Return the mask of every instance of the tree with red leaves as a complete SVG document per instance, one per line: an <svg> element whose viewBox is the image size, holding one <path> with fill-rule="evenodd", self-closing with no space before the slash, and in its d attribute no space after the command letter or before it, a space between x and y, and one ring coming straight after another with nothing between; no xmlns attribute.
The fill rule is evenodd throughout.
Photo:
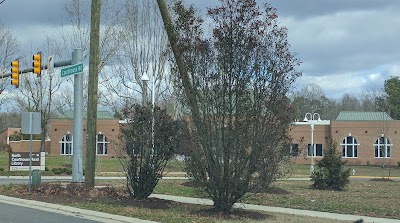
<svg viewBox="0 0 400 223"><path fill-rule="evenodd" d="M289 144L288 129L293 117L287 95L299 74L295 69L300 63L290 50L287 38L287 29L278 25L277 10L266 3L261 11L254 0L220 0L220 7L210 8L207 15L212 21L209 25L212 31L210 36L203 30L204 20L195 16L195 11L193 7L186 8L181 2L174 4L174 10L176 14L174 22L170 22L162 1L158 1L177 64L176 84L182 89L183 104L190 108L193 126L191 131L197 141L196 148L192 149L187 163L189 174L204 186L205 190L213 200L216 209L223 212L229 212L235 202L239 201L246 192L264 189L280 175L279 166L286 157L285 150Z"/></svg>

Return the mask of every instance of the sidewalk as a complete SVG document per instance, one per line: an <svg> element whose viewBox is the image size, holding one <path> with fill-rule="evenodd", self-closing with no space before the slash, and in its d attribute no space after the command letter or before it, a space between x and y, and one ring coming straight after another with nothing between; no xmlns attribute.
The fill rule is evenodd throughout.
<svg viewBox="0 0 400 223"><path fill-rule="evenodd" d="M315 217L322 218L326 218L330 219L339 220L356 221L361 219L365 222L384 223L400 223L400 220L394 219L381 218L362 216L342 214L323 212L304 210L287 208L273 207L268 206L245 204L241 203L237 203L233 206L236 208L239 208L247 210L263 211L267 212L289 214ZM157 194L153 194L149 196L151 197L173 201L177 202L194 204L207 205L213 205L213 201L208 199L185 197Z"/></svg>

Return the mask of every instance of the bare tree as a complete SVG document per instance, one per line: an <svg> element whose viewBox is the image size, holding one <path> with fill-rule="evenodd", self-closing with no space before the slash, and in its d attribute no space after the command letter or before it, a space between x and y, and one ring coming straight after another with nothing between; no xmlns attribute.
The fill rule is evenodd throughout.
<svg viewBox="0 0 400 223"><path fill-rule="evenodd" d="M124 3L124 9L123 14L124 20L122 24L124 28L121 32L120 39L122 47L119 52L118 57L109 72L103 72L101 85L106 89L108 94L112 93L113 97L104 97L103 102L107 104L114 104L114 110L116 111L120 108L131 105L140 101L141 94L145 90L150 91L155 90L149 95L154 95L154 101L158 104L166 97L171 96L168 72L168 55L167 38L165 32L161 29L162 21L158 11L156 3L151 1L127 0ZM143 89L143 84L141 79L144 74L150 77L149 89Z"/></svg>
<svg viewBox="0 0 400 223"><path fill-rule="evenodd" d="M66 13L64 22L56 34L52 33L48 35L47 40L54 56L58 59L63 59L70 58L74 48L81 48L84 53L84 60L88 60L89 53L90 17L90 2L79 0L69 0L64 5L65 11ZM100 36L100 58L99 71L105 73L104 78L111 75L110 69L104 69L115 61L115 56L121 46L121 40L120 36L121 32L124 28L121 24L123 17L121 14L123 6L120 1L111 0L102 1ZM61 113L71 108L70 104L63 106L61 101L59 99L64 98L69 102L68 95L64 92L71 92L72 84L71 78L63 78L71 82L63 81L62 91L56 93L61 97L58 97L56 110ZM84 74L84 82L85 100L84 108L87 108L87 90L88 76ZM107 98L108 102L113 100L109 98L110 94L106 93L102 94L102 88L100 88L100 94Z"/></svg>
<svg viewBox="0 0 400 223"><path fill-rule="evenodd" d="M11 61L17 59L20 49L19 41L17 39L15 35L10 28L7 27L0 22L0 53L1 51L0 59L0 75L9 72L10 64ZM9 92L5 91L5 90L9 85L10 87L9 80L10 79L6 79L1 76L0 85L0 107L5 104L8 98Z"/></svg>
<svg viewBox="0 0 400 223"><path fill-rule="evenodd" d="M18 94L13 95L14 100L18 103L20 109L23 111L40 112L42 120L41 121L41 151L45 152L45 141L47 137L48 127L49 122L52 117L52 107L54 95L60 88L61 84L61 79L58 75L54 75L46 71L42 71L42 75L39 77L33 74L25 74L20 76L20 85Z"/></svg>

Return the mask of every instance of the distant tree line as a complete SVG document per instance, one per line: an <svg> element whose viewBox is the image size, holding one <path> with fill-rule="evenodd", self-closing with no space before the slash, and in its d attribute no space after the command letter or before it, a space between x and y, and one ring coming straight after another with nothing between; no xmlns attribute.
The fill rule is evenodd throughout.
<svg viewBox="0 0 400 223"><path fill-rule="evenodd" d="M302 120L307 112L315 113L320 113L321 119L330 120L335 120L339 113L342 111L386 112L394 119L400 119L400 78L396 76L393 76L386 80L383 87L380 88L361 93L356 95L354 94L345 93L339 99L328 98L323 89L319 85L312 83L306 85L299 90L294 92L291 97L292 107L294 111L296 119L300 121Z"/></svg>

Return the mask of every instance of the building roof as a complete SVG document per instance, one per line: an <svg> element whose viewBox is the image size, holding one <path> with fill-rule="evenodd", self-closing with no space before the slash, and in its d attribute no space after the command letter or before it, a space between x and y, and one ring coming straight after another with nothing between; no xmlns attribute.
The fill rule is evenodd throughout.
<svg viewBox="0 0 400 223"><path fill-rule="evenodd" d="M108 111L97 111L97 119L117 119ZM61 119L73 119L74 117L74 111L66 111L63 113L58 115L58 118ZM85 119L87 116L87 112L85 111L83 115Z"/></svg>
<svg viewBox="0 0 400 223"><path fill-rule="evenodd" d="M394 120L385 112L365 112L347 111L343 111L341 112L340 112L336 119L338 121L389 121Z"/></svg>

